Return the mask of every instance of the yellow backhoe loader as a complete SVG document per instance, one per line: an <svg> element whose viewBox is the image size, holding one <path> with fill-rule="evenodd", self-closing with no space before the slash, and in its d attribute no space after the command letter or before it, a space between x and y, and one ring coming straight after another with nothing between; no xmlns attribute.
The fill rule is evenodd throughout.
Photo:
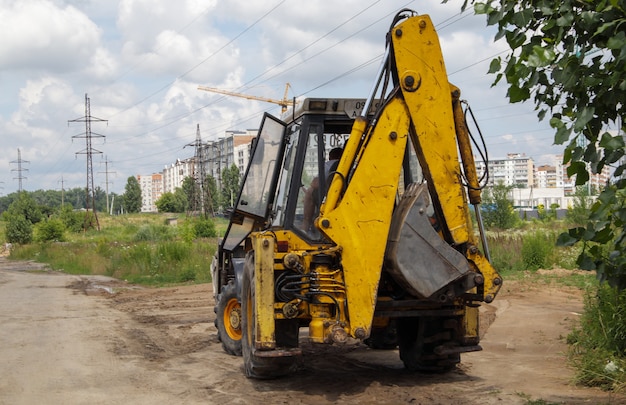
<svg viewBox="0 0 626 405"><path fill-rule="evenodd" d="M245 375L254 378L271 378L296 373L302 338L318 344L341 344L349 340L361 340L375 348L397 348L407 369L440 372L456 367L462 353L479 350L479 304L493 301L503 280L491 265L480 218L481 182L477 174L459 89L448 82L438 38L429 16L403 9L394 19L388 34L385 56L368 99L305 99L278 118L265 113L229 224L212 265L219 339L228 353L243 356ZM329 151L338 147L343 151L338 161L327 162ZM470 213L470 204L475 208L475 228Z"/></svg>

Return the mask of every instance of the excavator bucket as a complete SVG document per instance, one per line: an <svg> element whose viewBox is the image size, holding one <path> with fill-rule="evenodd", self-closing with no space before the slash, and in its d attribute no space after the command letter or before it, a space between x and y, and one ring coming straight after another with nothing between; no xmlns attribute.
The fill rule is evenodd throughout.
<svg viewBox="0 0 626 405"><path fill-rule="evenodd" d="M393 216L385 257L385 265L387 270L397 282L415 297L433 299L439 302L445 302L450 301L474 287L473 278L474 272L470 270L467 260L464 256L445 242L439 235L434 226L434 217L428 214L429 201L427 184L411 184L404 194Z"/></svg>

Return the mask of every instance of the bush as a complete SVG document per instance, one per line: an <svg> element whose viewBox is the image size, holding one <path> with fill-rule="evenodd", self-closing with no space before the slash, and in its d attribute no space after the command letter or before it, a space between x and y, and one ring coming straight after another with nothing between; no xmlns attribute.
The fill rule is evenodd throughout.
<svg viewBox="0 0 626 405"><path fill-rule="evenodd" d="M65 204L61 209L59 215L60 220L62 221L68 231L76 233L83 231L83 227L85 222L85 213L83 212L74 211L71 205Z"/></svg>
<svg viewBox="0 0 626 405"><path fill-rule="evenodd" d="M567 338L570 345L570 359L577 370L577 382L592 386L598 386L605 389L618 389L626 387L626 361L624 357L626 353L626 290L621 291L604 283L588 292L585 297L585 308L581 320L580 327L574 330Z"/></svg>
<svg viewBox="0 0 626 405"><path fill-rule="evenodd" d="M10 216L22 216L26 220L32 224L35 224L39 222L43 219L43 216L40 209L32 198L29 194L25 192L21 192L16 200L14 200L8 208L6 214Z"/></svg>
<svg viewBox="0 0 626 405"><path fill-rule="evenodd" d="M506 186L500 183L486 190L483 197L483 204L481 207L482 215L485 226L492 228L503 229L509 229L514 227L521 221L514 210L512 203L508 196L512 189L512 186Z"/></svg>
<svg viewBox="0 0 626 405"><path fill-rule="evenodd" d="M159 241L164 241L171 240L173 237L169 227L164 225L148 224L140 227L135 236L134 240L138 242Z"/></svg>
<svg viewBox="0 0 626 405"><path fill-rule="evenodd" d="M6 218L7 222L5 230L6 241L10 243L23 244L27 244L31 242L33 237L33 227L31 222L22 215L7 215Z"/></svg>
<svg viewBox="0 0 626 405"><path fill-rule="evenodd" d="M552 263L549 263L549 259L554 249L555 242L545 233L540 231L538 231L531 234L528 234L523 237L522 250L522 257L524 265L527 269L534 270L550 267Z"/></svg>
<svg viewBox="0 0 626 405"><path fill-rule="evenodd" d="M51 219L38 223L35 227L35 240L39 242L59 241L64 241L65 239L64 234L66 229L64 223L59 219Z"/></svg>
<svg viewBox="0 0 626 405"><path fill-rule="evenodd" d="M491 255L491 264L497 271L502 272L523 270L524 267L521 255L522 237L518 234L510 234L498 233L494 234L488 235L488 243Z"/></svg>
<svg viewBox="0 0 626 405"><path fill-rule="evenodd" d="M196 221L194 225L195 235L197 237L208 238L217 236L215 224L211 219L201 219Z"/></svg>

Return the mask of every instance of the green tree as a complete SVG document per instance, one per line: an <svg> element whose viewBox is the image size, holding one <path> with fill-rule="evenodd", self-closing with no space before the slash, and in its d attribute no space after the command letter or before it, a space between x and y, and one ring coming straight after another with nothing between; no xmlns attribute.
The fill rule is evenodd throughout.
<svg viewBox="0 0 626 405"><path fill-rule="evenodd" d="M5 235L7 242L12 243L26 244L31 242L33 237L33 225L43 220L43 216L39 207L29 193L25 192L21 192L2 215L6 222Z"/></svg>
<svg viewBox="0 0 626 405"><path fill-rule="evenodd" d="M208 176L205 180L205 191L207 195L206 201L210 201L210 207L209 212L213 214L218 211L220 203L220 194L217 185L216 179L212 176Z"/></svg>
<svg viewBox="0 0 626 405"><path fill-rule="evenodd" d="M186 206L192 211L197 212L200 210L201 200L200 190L198 185L194 178L188 175L183 181L181 187L183 193L187 202Z"/></svg>
<svg viewBox="0 0 626 405"><path fill-rule="evenodd" d="M225 168L222 172L222 188L221 192L222 198L222 205L226 207L232 207L235 203L235 199L237 198L240 187L240 173L238 168L234 163L229 167Z"/></svg>
<svg viewBox="0 0 626 405"><path fill-rule="evenodd" d="M167 192L163 193L159 199L155 203L156 206L159 212L180 213L184 212L186 208L186 204L185 195L177 189L177 193Z"/></svg>
<svg viewBox="0 0 626 405"><path fill-rule="evenodd" d="M8 208L6 212L11 216L21 216L32 224L35 224L41 221L43 217L40 207L36 203L35 201L28 192L21 192Z"/></svg>
<svg viewBox="0 0 626 405"><path fill-rule="evenodd" d="M136 177L132 176L127 179L127 183L125 187L125 192L123 197L124 203L124 209L129 213L135 213L140 212L142 203L141 194L141 188L138 181Z"/></svg>
<svg viewBox="0 0 626 405"><path fill-rule="evenodd" d="M66 229L72 232L77 233L83 231L83 228L85 220L85 214L78 211L74 211L71 204L65 204L60 208L58 216L63 223Z"/></svg>
<svg viewBox="0 0 626 405"><path fill-rule="evenodd" d="M483 220L486 226L502 229L508 229L513 227L518 223L519 219L513 208L513 205L508 196L512 189L512 186L506 186L501 182L486 190L483 197L482 212Z"/></svg>
<svg viewBox="0 0 626 405"><path fill-rule="evenodd" d="M179 187L175 189L174 194L175 198L179 205L179 211L176 211L182 213L187 211L189 208L189 202L186 194L182 188L180 187Z"/></svg>
<svg viewBox="0 0 626 405"><path fill-rule="evenodd" d="M23 215L11 215L6 217L7 221L5 231L5 235L7 242L11 243L26 244L31 243L33 236L33 226L31 222L26 219Z"/></svg>
<svg viewBox="0 0 626 405"><path fill-rule="evenodd" d="M577 185L584 185L589 180L589 172L600 173L606 165L615 168L613 184L604 189L593 206L587 226L574 228L559 238L559 243L567 246L582 241L584 249L577 262L582 268L597 271L602 278L621 288L626 288L626 180L623 176L626 165L624 159L624 139L618 134L625 131L626 93L626 10L623 0L500 0L472 1L475 13L487 15L487 24L498 26L497 40L504 39L512 51L504 58L498 57L491 62L489 72L496 75L494 85L504 78L508 86L508 97L512 103L533 99L539 119L549 118L550 125L555 131L554 144L565 145L564 161L569 176L575 176Z"/></svg>

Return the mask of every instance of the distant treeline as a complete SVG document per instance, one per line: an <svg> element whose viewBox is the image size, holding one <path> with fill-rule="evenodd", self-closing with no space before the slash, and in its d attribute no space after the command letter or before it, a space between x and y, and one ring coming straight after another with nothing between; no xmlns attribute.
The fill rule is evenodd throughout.
<svg viewBox="0 0 626 405"><path fill-rule="evenodd" d="M78 187L71 189L62 191L58 190L46 190L26 191L37 204L44 214L53 212L64 204L69 204L75 209L86 209L86 193L85 188ZM95 190L96 211L104 213L107 209L106 192L98 186ZM12 202L17 199L18 191L5 196L0 197L0 214L8 209ZM109 193L109 211L113 206L113 213L115 214L120 212L122 200L119 195L114 193Z"/></svg>

